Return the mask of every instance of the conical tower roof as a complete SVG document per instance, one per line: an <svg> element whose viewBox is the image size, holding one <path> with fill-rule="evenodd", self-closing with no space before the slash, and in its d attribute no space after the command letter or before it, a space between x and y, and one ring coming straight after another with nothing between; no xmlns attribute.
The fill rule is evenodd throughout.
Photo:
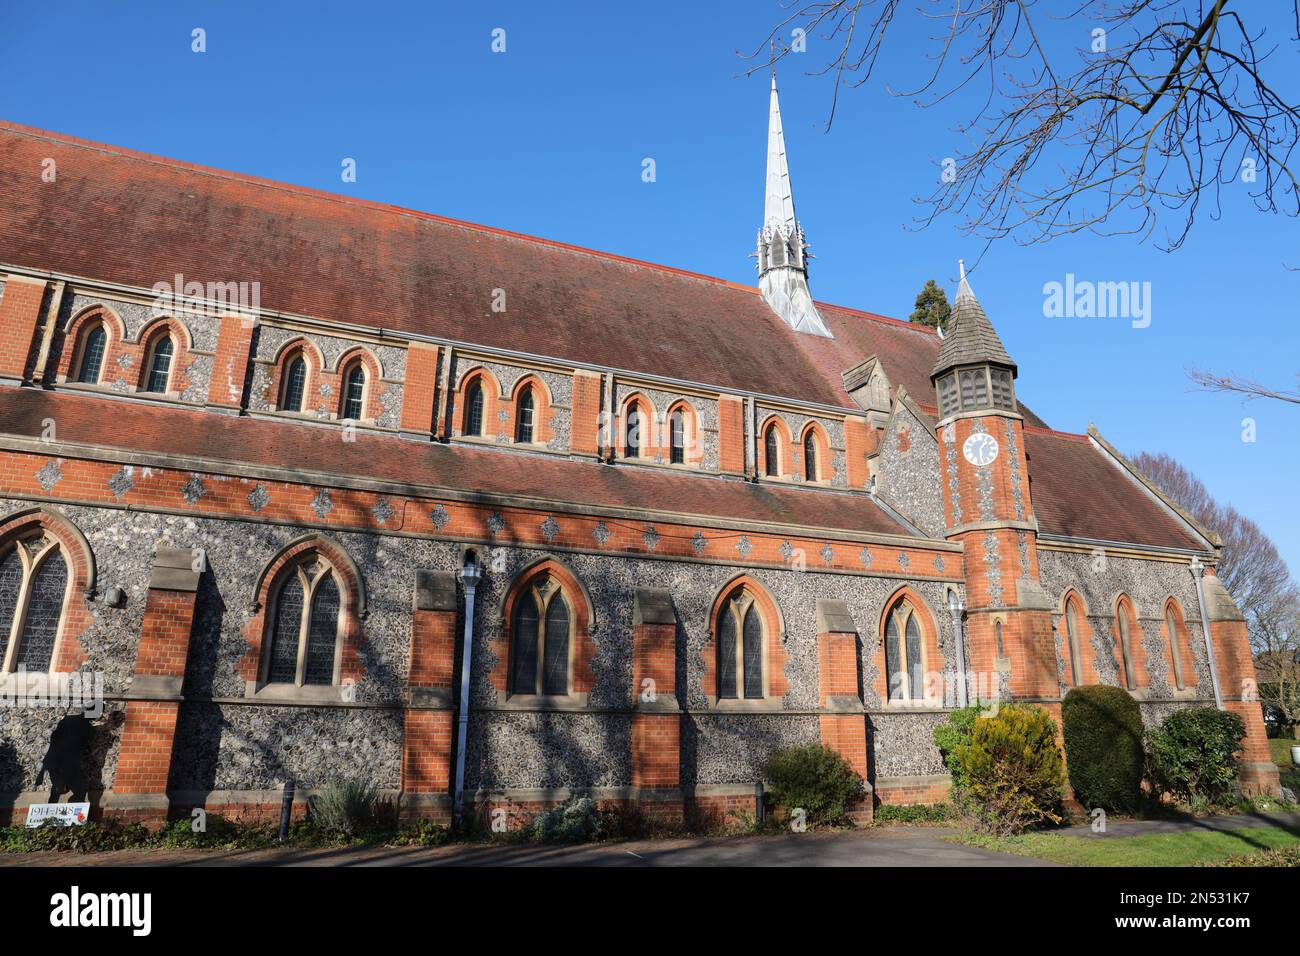
<svg viewBox="0 0 1300 956"><path fill-rule="evenodd" d="M965 275L964 264L959 264L961 273L960 284L948 323L948 331L942 342L931 376L935 377L955 367L982 364L995 364L1008 367L1015 373L1017 368L975 296Z"/></svg>

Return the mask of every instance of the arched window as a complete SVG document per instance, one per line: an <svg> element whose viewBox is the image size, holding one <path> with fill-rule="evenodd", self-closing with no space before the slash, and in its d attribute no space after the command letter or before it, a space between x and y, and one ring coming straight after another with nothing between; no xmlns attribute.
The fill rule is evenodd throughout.
<svg viewBox="0 0 1300 956"><path fill-rule="evenodd" d="M999 620L995 622L995 642L998 659L1006 658L1003 636L1003 622Z"/></svg>
<svg viewBox="0 0 1300 956"><path fill-rule="evenodd" d="M894 605L886 616L884 640L889 701L924 702L925 649L920 614L910 599L904 597Z"/></svg>
<svg viewBox="0 0 1300 956"><path fill-rule="evenodd" d="M304 685L331 685L336 683L336 669L343 632L343 608L338 576L332 565L312 551L306 559L297 562L283 572L271 611L270 639L267 646L264 676L265 682Z"/></svg>
<svg viewBox="0 0 1300 956"><path fill-rule="evenodd" d="M1137 689L1136 673L1133 661L1133 654L1131 628L1131 622L1132 610L1126 598L1121 598L1116 607L1116 623L1122 670L1121 676L1127 689L1131 691Z"/></svg>
<svg viewBox="0 0 1300 956"><path fill-rule="evenodd" d="M753 593L743 586L734 591L720 606L716 623L718 694L719 699L761 699L765 697L764 680L764 646L766 625Z"/></svg>
<svg viewBox="0 0 1300 956"><path fill-rule="evenodd" d="M50 670L68 591L68 568L58 543L49 536L39 534L0 545L0 671L10 672L22 669L29 672L46 672Z"/></svg>
<svg viewBox="0 0 1300 956"><path fill-rule="evenodd" d="M535 406L532 386L525 386L521 392L516 403L516 443L532 443L534 439L534 426Z"/></svg>
<svg viewBox="0 0 1300 956"><path fill-rule="evenodd" d="M779 439L776 424L771 422L765 431L764 440L765 474L769 476L780 476Z"/></svg>
<svg viewBox="0 0 1300 956"><path fill-rule="evenodd" d="M512 660L511 693L517 695L565 695L569 694L570 653L573 643L573 616L562 586L553 576L545 574L530 582L516 599L512 617Z"/></svg>
<svg viewBox="0 0 1300 956"><path fill-rule="evenodd" d="M639 403L633 402L628 406L625 418L625 456L634 458L641 456L641 434L643 415Z"/></svg>
<svg viewBox="0 0 1300 956"><path fill-rule="evenodd" d="M292 412L301 412L303 408L306 387L307 373L306 359L299 354L292 357L286 366L281 405L282 410Z"/></svg>
<svg viewBox="0 0 1300 956"><path fill-rule="evenodd" d="M805 479L810 482L818 481L817 439L811 427L805 435L803 448L804 456L804 465Z"/></svg>
<svg viewBox="0 0 1300 956"><path fill-rule="evenodd" d="M682 465L685 461L685 427L683 411L678 409L673 411L670 417L670 463Z"/></svg>
<svg viewBox="0 0 1300 956"><path fill-rule="evenodd" d="M1169 643L1174 680L1178 690L1184 690L1186 686L1183 661L1179 646L1181 629L1179 619L1173 600L1166 603L1165 614L1166 633Z"/></svg>
<svg viewBox="0 0 1300 956"><path fill-rule="evenodd" d="M1065 599L1064 620L1066 635L1066 651L1070 666L1071 686L1081 686L1085 680L1082 668L1081 645L1082 638L1081 623L1082 617L1077 598L1072 594Z"/></svg>
<svg viewBox="0 0 1300 956"><path fill-rule="evenodd" d="M466 395L466 402L464 434L472 436L480 436L483 432L485 397L481 380L475 379L470 385Z"/></svg>
<svg viewBox="0 0 1300 956"><path fill-rule="evenodd" d="M341 416L344 420L359 421L364 415L364 395L366 383L366 372L362 363L358 361L349 366L344 376L341 409Z"/></svg>
<svg viewBox="0 0 1300 956"><path fill-rule="evenodd" d="M169 387L174 350L174 346L171 336L164 334L156 342L151 352L144 388L146 392L163 394L167 392Z"/></svg>
<svg viewBox="0 0 1300 956"><path fill-rule="evenodd" d="M82 343L80 363L76 379L79 383L96 384L100 381L108 340L107 332L102 322L97 322L85 332Z"/></svg>

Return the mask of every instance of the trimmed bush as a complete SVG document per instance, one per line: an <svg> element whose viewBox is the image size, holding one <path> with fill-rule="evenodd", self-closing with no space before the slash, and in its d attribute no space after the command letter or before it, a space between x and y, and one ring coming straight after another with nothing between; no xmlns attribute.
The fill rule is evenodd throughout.
<svg viewBox="0 0 1300 956"><path fill-rule="evenodd" d="M330 836L351 840L375 823L378 791L374 786L364 781L346 779L329 781L319 793L312 797L309 804L310 818L314 825Z"/></svg>
<svg viewBox="0 0 1300 956"><path fill-rule="evenodd" d="M563 843L584 842L596 839L600 835L602 826L601 814L595 802L587 797L580 797L538 814L534 817L528 829L528 836L542 843Z"/></svg>
<svg viewBox="0 0 1300 956"><path fill-rule="evenodd" d="M1061 755L1056 743L1056 723L1043 708L1025 705L1002 704L995 715L978 718L973 728L970 742L958 745L955 752L964 783L963 787L981 829L1000 835L1015 834L1042 822L1060 822L1058 811L1062 796L1062 775Z"/></svg>
<svg viewBox="0 0 1300 956"><path fill-rule="evenodd" d="M1089 810L1100 807L1106 811L1131 814L1138 810L1141 800L1141 786L1144 770L1143 735L1144 729L1138 703L1126 690L1118 687L1092 685L1071 689L1062 703L1062 725L1068 778L1078 800Z"/></svg>
<svg viewBox="0 0 1300 956"><path fill-rule="evenodd" d="M932 732L933 741L941 753L946 767L951 775L954 789L963 787L962 768L956 756L958 746L970 743L974 726L981 712L980 705L972 705L951 711L946 722L935 727Z"/></svg>
<svg viewBox="0 0 1300 956"><path fill-rule="evenodd" d="M1236 754L1245 735L1245 725L1237 714L1210 708L1196 708L1174 711L1157 726L1146 733L1147 766L1153 785L1180 801L1194 806L1223 804L1230 798L1237 774Z"/></svg>
<svg viewBox="0 0 1300 956"><path fill-rule="evenodd" d="M809 824L820 825L836 823L844 817L847 807L864 795L862 779L838 752L821 744L809 744L780 750L770 758L764 771L768 792L776 804L789 810L802 809Z"/></svg>

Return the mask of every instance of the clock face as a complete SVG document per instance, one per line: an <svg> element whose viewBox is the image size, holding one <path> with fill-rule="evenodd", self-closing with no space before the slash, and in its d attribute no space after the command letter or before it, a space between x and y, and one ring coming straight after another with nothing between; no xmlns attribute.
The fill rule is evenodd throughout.
<svg viewBox="0 0 1300 956"><path fill-rule="evenodd" d="M968 461L977 466L982 467L991 464L996 458L999 452L998 443L994 437L986 433L976 433L967 438L963 445L963 454Z"/></svg>

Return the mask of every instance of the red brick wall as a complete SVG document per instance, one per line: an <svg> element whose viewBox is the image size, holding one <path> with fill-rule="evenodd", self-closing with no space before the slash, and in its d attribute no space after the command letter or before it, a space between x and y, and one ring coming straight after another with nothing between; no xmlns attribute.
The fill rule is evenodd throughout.
<svg viewBox="0 0 1300 956"><path fill-rule="evenodd" d="M440 352L438 347L422 343L412 342L407 352L407 358L400 426L403 431L427 435L433 431Z"/></svg>
<svg viewBox="0 0 1300 956"><path fill-rule="evenodd" d="M148 592L135 668L136 675L184 676L195 606L195 592L171 591L151 588Z"/></svg>
<svg viewBox="0 0 1300 956"><path fill-rule="evenodd" d="M675 680L676 674L676 630L674 624L641 624L633 627L633 693L638 699L645 689L645 680L652 680L656 696L671 698L676 694Z"/></svg>
<svg viewBox="0 0 1300 956"><path fill-rule="evenodd" d="M15 378L25 378L33 348L37 339L36 331L46 287L45 281L28 281L11 276L7 279L3 293L0 297L0 375Z"/></svg>
<svg viewBox="0 0 1300 956"><path fill-rule="evenodd" d="M819 689L821 706L825 706L829 696L860 696L859 659L856 633L823 633L818 635L819 665Z"/></svg>
<svg viewBox="0 0 1300 956"><path fill-rule="evenodd" d="M745 452L744 401L738 397L722 394L719 398L718 415L718 432L719 468L721 472L732 474L743 474L745 470Z"/></svg>
<svg viewBox="0 0 1300 956"><path fill-rule="evenodd" d="M401 788L404 793L445 793L450 789L452 751L455 728L455 713L450 710L416 710L408 709L405 714L401 776Z"/></svg>
<svg viewBox="0 0 1300 956"><path fill-rule="evenodd" d="M632 722L631 740L632 754L632 786L642 788L676 788L680 781L680 717L676 714L656 714L642 713L634 715Z"/></svg>
<svg viewBox="0 0 1300 956"><path fill-rule="evenodd" d="M255 325L254 320L244 317L227 315L221 318L208 397L208 403L222 407L235 408L240 407L249 369L250 352Z"/></svg>
<svg viewBox="0 0 1300 956"><path fill-rule="evenodd" d="M598 374L584 370L576 370L573 377L571 420L571 451L576 454L596 455L600 453L599 445L601 398L601 378Z"/></svg>
<svg viewBox="0 0 1300 956"><path fill-rule="evenodd" d="M113 788L114 793L129 794L157 794L166 792L179 706L174 701L129 701L127 708Z"/></svg>
<svg viewBox="0 0 1300 956"><path fill-rule="evenodd" d="M412 630L410 646L410 663L407 686L427 688L449 688L453 687L457 631L456 613L451 611L414 610L412 620Z"/></svg>

